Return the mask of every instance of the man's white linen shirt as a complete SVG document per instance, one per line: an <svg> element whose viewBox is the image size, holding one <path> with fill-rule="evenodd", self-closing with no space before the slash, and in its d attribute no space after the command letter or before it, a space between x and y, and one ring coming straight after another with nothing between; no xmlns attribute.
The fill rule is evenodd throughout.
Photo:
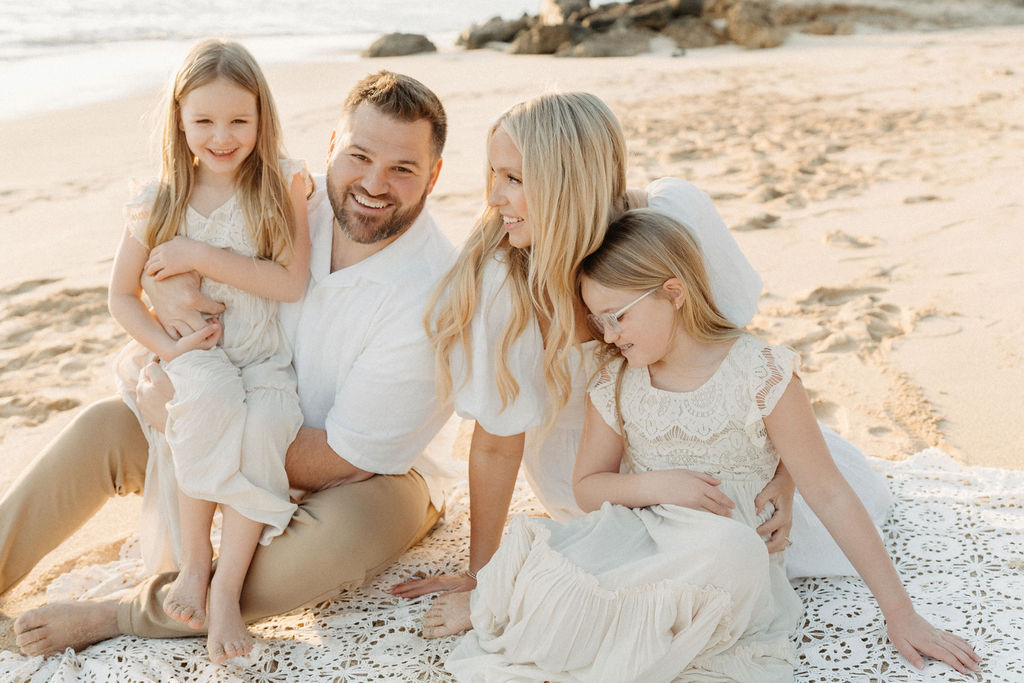
<svg viewBox="0 0 1024 683"><path fill-rule="evenodd" d="M450 473L447 456L426 454L423 450L451 414L451 404L437 405L434 355L423 325L424 312L437 283L454 262L455 250L425 209L410 228L396 240L368 258L334 273L330 273L334 213L327 197L325 177L316 176L316 190L307 203L311 237L310 280L303 300L281 306L280 319L292 347L300 404L306 426L326 430L328 444L340 456L358 468L380 474L402 474L413 468L427 481L432 503L439 509L443 499L440 478Z"/></svg>

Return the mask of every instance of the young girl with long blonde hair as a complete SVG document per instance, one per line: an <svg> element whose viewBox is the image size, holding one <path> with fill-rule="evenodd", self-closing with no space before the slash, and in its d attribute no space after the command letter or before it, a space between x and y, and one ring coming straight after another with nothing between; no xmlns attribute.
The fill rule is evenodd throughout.
<svg viewBox="0 0 1024 683"><path fill-rule="evenodd" d="M601 243L608 223L626 209L645 206L692 226L708 265L710 285L723 314L738 327L748 323L757 308L762 282L729 232L710 199L691 183L675 178L659 178L640 191L626 189L626 142L614 113L595 95L569 92L545 94L514 106L500 116L487 137L487 204L451 272L439 289L427 321L437 354L438 382L442 394L453 395L457 413L476 422L469 457L472 526L468 570L464 573L407 582L392 589L395 595L411 597L434 591L446 591L424 620L424 635L441 636L469 628L467 591L475 586L475 574L498 548L520 462L535 494L552 518L562 521L583 515L571 492L572 468L583 424L584 364L594 347L576 287L578 264ZM873 518L883 520L888 507L886 486L868 468L862 453L829 431L829 447L846 475L870 504ZM778 478L757 496L757 505L780 510L759 529L770 536L769 551L786 547L793 486L783 471ZM806 531L793 548L813 546L817 564L802 571L841 574L847 571L839 549L820 542L828 535L807 513L797 520ZM707 509L725 514L731 503L713 484L706 485Z"/></svg>
<svg viewBox="0 0 1024 683"><path fill-rule="evenodd" d="M922 654L941 659L963 673L977 670L978 657L964 639L933 627L916 612L866 510L833 463L798 375L799 357L789 349L764 343L732 324L716 307L697 243L680 223L651 209L630 210L610 226L602 246L581 263L580 291L596 334L604 337L603 362L588 388L585 422L572 478L576 499L586 516L562 524L546 518L516 517L499 551L481 571L472 602L473 631L460 642L446 665L461 680L539 680L612 681L726 680L771 683L792 680L795 655L791 638L799 623L801 604L785 575L783 552L768 554L755 530L764 520L752 501L782 462L877 599L894 646L916 666L923 666ZM710 480L736 503L730 519L701 509L704 490Z"/></svg>
<svg viewBox="0 0 1024 683"><path fill-rule="evenodd" d="M238 43L210 38L192 47L170 85L163 124L160 180L146 186L126 207L126 227L114 263L109 296L110 312L135 340L118 358L118 378L124 400L137 413L149 443L141 535L146 566L155 571L177 566L180 571L162 606L169 616L197 629L208 627L208 653L215 662L248 653L253 643L239 612L239 593L255 548L283 531L296 508L289 498L283 456L302 423L288 343L277 320L278 302L299 300L306 288L310 246L305 204L308 176L300 163L283 160L280 126L267 82L251 54ZM193 271L203 277L202 293L226 305L223 315L197 331L182 330L154 318L141 299L143 275L161 279ZM176 389L165 425L148 425L135 405L134 387L142 366L156 355ZM211 521L218 504L224 517L216 573L212 572Z"/></svg>

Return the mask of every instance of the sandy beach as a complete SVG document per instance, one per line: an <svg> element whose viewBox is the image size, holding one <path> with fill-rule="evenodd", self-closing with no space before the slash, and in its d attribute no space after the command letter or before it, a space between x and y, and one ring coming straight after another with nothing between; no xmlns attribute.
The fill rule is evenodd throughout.
<svg viewBox="0 0 1024 683"><path fill-rule="evenodd" d="M781 48L750 52L734 46L601 60L511 56L487 50L389 59L295 64L268 68L291 154L322 172L328 139L347 88L369 71L384 67L410 74L436 90L448 109L450 132L441 177L427 206L455 244L462 243L482 202L485 131L502 109L546 89L587 90L605 99L621 119L630 147L630 183L637 187L665 174L692 180L711 196L766 285L752 331L802 353L804 377L820 419L872 456L900 460L928 446L939 447L966 465L1024 470L1016 427L1020 418L1019 389L1024 383L1024 195L1020 190L1024 172L1024 27L989 27L924 33L867 33L825 37L795 34ZM106 281L120 232L129 179L151 177L156 167L151 134L157 91L0 124L0 240L0 461L0 491L6 490L39 450L86 404L114 391L109 359L127 338L106 311ZM11 647L10 618L42 602L46 582L66 568L110 556L134 527L137 499L115 501L0 601L0 647Z"/></svg>

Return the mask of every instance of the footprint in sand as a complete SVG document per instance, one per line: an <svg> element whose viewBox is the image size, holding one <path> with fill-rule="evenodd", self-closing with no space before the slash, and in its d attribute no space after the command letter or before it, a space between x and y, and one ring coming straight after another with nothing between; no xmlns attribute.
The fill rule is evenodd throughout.
<svg viewBox="0 0 1024 683"><path fill-rule="evenodd" d="M56 413L73 409L82 403L77 395L95 386L97 382L110 382L109 363L111 354L126 342L127 336L109 315L106 304L107 288L99 287L37 292L44 285L53 284L54 280L32 280L0 290L0 367L3 373L3 383L0 387L0 421L13 420L15 425L35 425L44 422Z"/></svg>
<svg viewBox="0 0 1024 683"><path fill-rule="evenodd" d="M820 287L789 305L772 309L767 307L757 321L757 325L778 341L805 354L809 361L818 353L872 353L888 340L903 336L913 329L922 314L884 302L881 297L887 290L880 286L850 286L841 287Z"/></svg>
<svg viewBox="0 0 1024 683"><path fill-rule="evenodd" d="M753 217L742 223L731 228L736 231L748 231L768 229L776 227L779 221L779 216L767 213Z"/></svg>
<svg viewBox="0 0 1024 683"><path fill-rule="evenodd" d="M868 296L885 292L885 288L877 287L833 287L818 287L805 297L795 302L802 306L812 306L816 305L833 306L838 306L848 301L864 296Z"/></svg>
<svg viewBox="0 0 1024 683"><path fill-rule="evenodd" d="M834 246L846 248L855 248L859 249L877 246L878 242L878 238L871 236L853 236L841 230L836 230L827 233L824 239L825 243Z"/></svg>
<svg viewBox="0 0 1024 683"><path fill-rule="evenodd" d="M905 197L903 200L903 204L913 204L930 202L943 200L943 198L939 196L931 194L927 194L925 195L918 195Z"/></svg>
<svg viewBox="0 0 1024 683"><path fill-rule="evenodd" d="M0 296L5 297L17 296L23 294L39 287L57 282L57 279L36 279L22 282L5 288L0 289Z"/></svg>

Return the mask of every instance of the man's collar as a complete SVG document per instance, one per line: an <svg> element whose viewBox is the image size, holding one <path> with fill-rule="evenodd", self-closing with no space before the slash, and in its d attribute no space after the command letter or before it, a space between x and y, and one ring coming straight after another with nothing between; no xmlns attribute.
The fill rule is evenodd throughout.
<svg viewBox="0 0 1024 683"><path fill-rule="evenodd" d="M333 282L342 283L351 281L357 278L382 283L394 281L394 264L408 262L424 245L435 224L425 207L410 227L396 239L382 249L351 265L333 272L328 276ZM334 226L332 221L329 243L333 245L335 233ZM328 260L331 252L328 248Z"/></svg>

